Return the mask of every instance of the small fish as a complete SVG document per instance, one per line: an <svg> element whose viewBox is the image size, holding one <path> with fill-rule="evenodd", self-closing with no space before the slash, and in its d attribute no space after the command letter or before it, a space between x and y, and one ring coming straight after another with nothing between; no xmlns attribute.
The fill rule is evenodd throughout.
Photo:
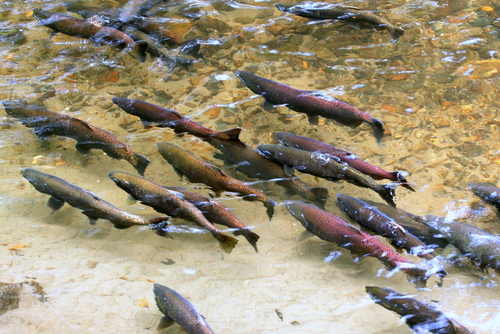
<svg viewBox="0 0 500 334"><path fill-rule="evenodd" d="M186 191L186 189L181 187L166 187L167 189L181 193L187 201L195 205L212 224L220 224L237 230L233 232L234 236L243 235L252 246L256 252L258 252L257 243L260 237L259 235L253 232L247 227L227 208L218 202L195 193Z"/></svg>
<svg viewBox="0 0 500 334"><path fill-rule="evenodd" d="M245 85L256 94L262 95L268 102L279 105L285 105L289 108L298 112L307 114L310 124L318 125L319 116L333 120L347 126L356 127L360 125L364 122L370 124L374 131L377 141L380 142L384 133L384 127L381 121L372 117L371 115L335 98L324 95L319 92L295 89L287 85L263 78L251 73L243 71L237 71L236 74Z"/></svg>
<svg viewBox="0 0 500 334"><path fill-rule="evenodd" d="M111 171L108 176L116 183L116 185L131 195L145 205L150 206L159 212L167 214L173 217L191 221L208 230L220 244L221 249L227 253L230 253L237 243L237 239L223 233L207 220L201 211L188 201L184 199L183 194L168 189L144 178L133 175L125 172ZM162 231L158 230L159 235Z"/></svg>
<svg viewBox="0 0 500 334"><path fill-rule="evenodd" d="M399 39L404 34L405 30L392 24L388 20L369 11L361 10L355 7L327 3L315 2L304 2L291 6L287 6L280 4L274 5L281 11L304 17L315 19L330 19L343 20L351 22L357 22L366 23L380 29L386 29L391 35L394 40Z"/></svg>
<svg viewBox="0 0 500 334"><path fill-rule="evenodd" d="M429 248L420 240L415 236L407 231L399 224L378 210L359 199L343 194L338 194L337 198L340 208L353 220L377 234L387 238L391 243L395 247L404 249L411 253L427 260L431 260L436 258L430 253L434 250ZM448 273L441 268L439 273L442 277Z"/></svg>
<svg viewBox="0 0 500 334"><path fill-rule="evenodd" d="M192 121L187 117L182 115L177 111L165 108L139 100L114 97L113 96L112 101L126 112L134 116L138 116L145 127L155 125L161 127L171 127L177 134L188 133L203 139L212 138L223 140L238 140L242 128L235 128L221 132L218 132L207 128L196 122Z"/></svg>
<svg viewBox="0 0 500 334"><path fill-rule="evenodd" d="M491 183L468 183L469 188L474 192L474 194L489 204L494 206L500 214L500 189L495 185Z"/></svg>
<svg viewBox="0 0 500 334"><path fill-rule="evenodd" d="M203 316L199 314L190 301L177 292L165 286L164 286L154 282L154 293L156 302L159 309L164 315L159 324L157 330L161 330L173 325L174 322L181 326L184 331L189 334L215 334L206 321Z"/></svg>
<svg viewBox="0 0 500 334"><path fill-rule="evenodd" d="M311 187L294 175L286 175L283 165L270 160L264 157L254 149L240 141L230 140L223 141L212 138L207 142L222 152L222 154L214 155L218 158L224 160L225 164L236 166L236 170L251 178L256 178L264 180L272 180L276 179L276 183L285 189L285 197L290 197L296 194L307 200L311 201L323 208L328 198L328 189L324 187Z"/></svg>
<svg viewBox="0 0 500 334"><path fill-rule="evenodd" d="M390 270L399 269L407 274L410 280L417 285L424 285L429 275L425 269L419 267L380 241L375 237L363 232L340 218L328 212L311 205L298 201L287 201L286 204L288 210L307 230L323 240L332 242L341 247L345 248L358 255L375 257L381 262Z"/></svg>
<svg viewBox="0 0 500 334"><path fill-rule="evenodd" d="M34 105L28 105L24 100L16 100L12 101L2 101L6 111L9 115L17 118L25 127L34 128L35 134L42 139L54 135L62 136L71 138L77 140L76 148L81 154L86 154L92 149L100 149L113 159L123 159L128 161L142 176L150 162L150 160L143 156L133 152L129 146L119 141L115 135L102 129L95 127L84 121L70 116L49 111L42 107Z"/></svg>
<svg viewBox="0 0 500 334"><path fill-rule="evenodd" d="M416 300L406 295L402 295L395 291L390 289L372 286L366 286L366 291L375 302L387 309L394 312L403 317L407 325L416 332L426 332L444 334L474 334L474 332L467 329L432 306Z"/></svg>
<svg viewBox="0 0 500 334"><path fill-rule="evenodd" d="M460 250L463 254L475 263L482 269L492 268L500 272L500 237L491 234L481 229L468 224L454 221L449 221L443 218L430 215L426 215L426 224L440 233L454 246Z"/></svg>
<svg viewBox="0 0 500 334"><path fill-rule="evenodd" d="M141 62L145 62L146 56L145 52L147 45L144 43L136 42L128 35L123 32L111 27L97 25L89 21L84 20L68 15L46 11L39 9L33 9L34 16L41 24L54 30L53 34L62 33L71 36L86 38L99 45L106 44L128 51L132 55Z"/></svg>
<svg viewBox="0 0 500 334"><path fill-rule="evenodd" d="M347 165L340 163L333 157L324 153L310 152L295 148L278 145L260 145L256 147L260 153L267 158L285 165L292 169L296 169L302 172L321 177L331 181L343 180L361 187L368 188L376 192L390 205L395 206L393 199L394 193L394 189L389 185L382 185L377 183L370 177Z"/></svg>
<svg viewBox="0 0 500 334"><path fill-rule="evenodd" d="M43 173L30 168L23 170L22 175L34 186L37 191L51 196L47 204L54 211L58 210L66 203L81 210L83 214L87 216L91 224L94 225L98 219L102 219L110 221L116 228L125 229L135 225L146 225L162 223L167 223L169 217L156 217L148 219L123 211L117 208L110 203L103 200L91 192L76 186L58 177Z"/></svg>
<svg viewBox="0 0 500 334"><path fill-rule="evenodd" d="M269 219L273 217L275 202L269 199L262 193L250 187L241 181L228 175L220 169L196 157L192 154L171 143L164 142L157 145L161 154L173 167L178 174L185 176L191 183L203 183L210 187L215 193L217 198L224 191L233 192L241 195L244 200L251 201L259 201L263 203L266 208Z"/></svg>
<svg viewBox="0 0 500 334"><path fill-rule="evenodd" d="M413 191L415 191L408 183L408 182L405 178L405 172L397 171L393 172L389 172L379 167L373 165L359 158L351 152L331 146L325 143L308 138L295 135L288 132L277 132L275 135L277 140L283 145L297 148L312 152L317 152L331 155L337 158L342 162L345 163L363 173L370 176L375 180L389 179L388 180L400 182L401 186Z"/></svg>
<svg viewBox="0 0 500 334"><path fill-rule="evenodd" d="M138 17L139 17L146 13L147 11L166 0L129 0L124 6L121 11L120 16L120 20L125 23L132 21Z"/></svg>

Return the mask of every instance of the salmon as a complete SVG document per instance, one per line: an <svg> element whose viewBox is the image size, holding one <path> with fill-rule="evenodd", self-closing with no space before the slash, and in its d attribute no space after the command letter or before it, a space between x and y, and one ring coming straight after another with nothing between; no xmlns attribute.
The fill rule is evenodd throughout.
<svg viewBox="0 0 500 334"><path fill-rule="evenodd" d="M486 183L468 183L469 188L473 191L475 195L479 197L487 203L494 206L500 214L500 189L495 185L491 183Z"/></svg>

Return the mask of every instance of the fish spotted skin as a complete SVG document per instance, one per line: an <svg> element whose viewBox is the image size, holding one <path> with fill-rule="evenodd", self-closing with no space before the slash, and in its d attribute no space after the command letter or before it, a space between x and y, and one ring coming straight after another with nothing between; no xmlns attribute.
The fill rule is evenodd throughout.
<svg viewBox="0 0 500 334"><path fill-rule="evenodd" d="M407 231L393 220L378 210L359 199L343 194L338 194L337 198L340 208L352 219L377 234L389 239L394 247L403 248L409 252L427 260L431 260L435 258L431 253L433 249L430 249L418 238ZM443 269L440 274L447 275Z"/></svg>
<svg viewBox="0 0 500 334"><path fill-rule="evenodd" d="M120 210L110 203L103 200L91 192L82 188L76 186L58 177L43 173L27 167L22 173L23 177L27 179L35 188L39 192L47 194L51 196L47 204L55 211L59 209L66 203L81 210L89 219L91 224L94 225L98 219L102 219L110 221L116 228L123 229L136 225L147 225L159 223L167 223L169 217L157 217L148 219Z"/></svg>
<svg viewBox="0 0 500 334"><path fill-rule="evenodd" d="M262 95L267 101L278 105L283 104L295 111L307 114L309 121L313 124L318 124L318 116L333 120L347 126L356 127L360 125L364 122L370 124L374 131L377 141L381 141L384 131L383 123L379 120L374 118L368 113L360 110L344 102L317 92L295 89L290 86L267 79L263 78L251 73L243 71L237 71L236 74L243 83L256 94Z"/></svg>
<svg viewBox="0 0 500 334"><path fill-rule="evenodd" d="M185 199L181 193L170 190L147 179L123 172L113 171L108 174L118 187L119 187L131 195L145 205L150 206L159 212L167 214L175 218L181 218L185 220L191 221L208 230L214 237L218 241L221 248L225 252L230 253L238 241L237 239L223 233L207 220L201 211Z"/></svg>
<svg viewBox="0 0 500 334"><path fill-rule="evenodd" d="M428 277L427 271L417 266L401 255L397 253L391 248L381 242L375 237L363 232L340 218L328 212L311 205L298 201L287 201L286 204L288 210L307 230L323 240L332 242L341 247L345 248L358 255L375 257L389 269L392 270L397 268L406 273L411 281L418 285L424 285Z"/></svg>
<svg viewBox="0 0 500 334"><path fill-rule="evenodd" d="M347 165L340 163L333 157L327 154L307 151L295 148L278 145L261 145L257 146L259 153L267 158L280 163L297 170L332 181L344 180L361 187L368 188L376 192L390 205L395 206L393 199L394 191L391 186L379 184L370 177Z"/></svg>
<svg viewBox="0 0 500 334"><path fill-rule="evenodd" d="M500 237L491 234L477 227L464 223L453 221L448 221L444 218L429 215L425 215L426 224L440 233L454 246L459 249L462 253L478 265L481 269L490 268L500 271Z"/></svg>
<svg viewBox="0 0 500 334"><path fill-rule="evenodd" d="M34 129L36 135L41 138L45 138L54 135L62 136L71 138L77 141L76 148L81 154L86 154L92 149L100 149L113 159L123 159L128 161L142 176L150 162L150 160L143 156L133 152L129 146L119 141L115 135L109 132L91 125L85 121L62 114L51 112L41 106L29 105L24 101L20 100L14 101L2 101L6 111L9 115L17 118L24 126Z"/></svg>
<svg viewBox="0 0 500 334"><path fill-rule="evenodd" d="M171 143L164 142L158 144L159 151L164 158L171 164L178 174L185 176L191 183L202 183L208 185L216 194L217 198L221 192L226 191L240 194L244 200L251 201L259 201L263 203L266 209L269 219L273 217L275 202L269 199L262 193L250 187L241 181L228 175L220 169L196 157L192 154Z"/></svg>
<svg viewBox="0 0 500 334"><path fill-rule="evenodd" d="M68 15L46 11L39 9L33 9L34 17L39 20L41 24L52 29L57 33L58 32L71 36L86 38L99 45L108 44L118 48L126 50L141 62L145 62L146 58L146 52L147 45L143 43L137 43L128 35L121 31L111 27L97 25L89 21L84 20Z"/></svg>
<svg viewBox="0 0 500 334"><path fill-rule="evenodd" d="M317 152L331 155L337 158L342 162L345 163L363 173L370 176L375 180L387 179L393 181L398 181L404 187L412 191L415 191L408 183L403 172L397 171L393 172L389 172L377 166L375 166L359 158L353 153L327 144L316 140L304 137L298 136L288 132L277 132L275 135L277 140L283 145L285 146L297 148L312 152Z"/></svg>
<svg viewBox="0 0 500 334"><path fill-rule="evenodd" d="M214 138L221 140L238 140L242 128L236 128L221 132L218 132L207 128L198 123L191 120L187 117L182 115L177 111L164 108L160 106L138 100L115 97L111 100L127 113L139 117L145 126L155 125L161 127L171 127L177 134L188 133L203 139Z"/></svg>
<svg viewBox="0 0 500 334"><path fill-rule="evenodd" d="M440 311L429 305L390 289L372 286L366 286L366 291L375 302L387 309L396 313L404 318L409 327L418 332L422 331L441 334L474 334L474 332L469 330L458 323L454 320L448 317Z"/></svg>
<svg viewBox="0 0 500 334"><path fill-rule="evenodd" d="M174 290L154 282L154 290L155 300L159 309L164 315L159 324L157 330L161 330L170 326L174 322L181 326L184 331L189 334L215 334L206 321L203 316L200 315L190 301Z"/></svg>
<svg viewBox="0 0 500 334"><path fill-rule="evenodd" d="M318 205L323 208L328 198L328 189L324 187L311 187L294 175L289 175L285 172L282 164L275 162L264 157L254 149L240 141L228 140L230 141L223 141L212 138L208 143L222 152L221 154L214 155L218 158L223 159L226 164L232 166L236 166L236 170L251 178L256 178L264 180L269 180L278 179L274 182L285 189L285 195L287 198L296 194Z"/></svg>
<svg viewBox="0 0 500 334"><path fill-rule="evenodd" d="M479 197L489 204L495 206L500 214L500 189L495 185L491 183L468 183L469 188L473 191L475 195Z"/></svg>
<svg viewBox="0 0 500 334"><path fill-rule="evenodd" d="M243 235L252 246L256 252L258 252L257 243L260 237L259 235L253 232L247 227L227 208L218 202L195 193L186 191L186 189L181 187L166 187L167 189L181 193L184 197L184 199L195 205L212 224L220 224L237 230L232 233L235 235Z"/></svg>
<svg viewBox="0 0 500 334"><path fill-rule="evenodd" d="M394 40L396 40L404 34L405 30L392 24L388 20L369 11L361 10L355 7L345 6L335 4L316 2L304 2L293 6L287 6L280 4L274 5L281 11L304 17L316 19L331 19L344 20L352 22L361 22L370 24L378 28L386 29L391 35Z"/></svg>

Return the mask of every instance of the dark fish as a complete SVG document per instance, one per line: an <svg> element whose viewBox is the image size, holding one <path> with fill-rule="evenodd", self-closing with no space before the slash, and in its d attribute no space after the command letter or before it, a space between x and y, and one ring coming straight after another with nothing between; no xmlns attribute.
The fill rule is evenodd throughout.
<svg viewBox="0 0 500 334"><path fill-rule="evenodd" d="M161 154L173 167L177 173L184 176L192 183L203 183L210 187L215 192L217 197L224 191L233 192L241 195L244 200L251 201L261 201L267 209L267 213L270 219L273 217L275 202L269 199L262 193L250 187L243 182L228 175L218 168L196 157L192 154L175 145L165 142L158 144L159 150Z"/></svg>
<svg viewBox="0 0 500 334"><path fill-rule="evenodd" d="M296 194L306 199L315 203L323 208L328 198L328 189L324 187L311 187L297 177L292 175L287 175L282 164L277 163L264 157L256 150L245 144L240 141L230 140L222 141L213 138L207 142L219 150L223 153L215 157L223 159L226 164L236 166L236 170L251 178L256 178L264 180L272 180L285 189L285 195L287 198Z"/></svg>
<svg viewBox="0 0 500 334"><path fill-rule="evenodd" d="M491 234L481 229L468 224L454 221L448 221L444 218L434 216L430 215L426 215L426 224L440 233L454 246L460 250L463 254L478 265L482 269L491 267L496 270L500 270L500 237Z"/></svg>
<svg viewBox="0 0 500 334"><path fill-rule="evenodd" d="M411 253L427 260L431 260L435 258L431 253L433 250L428 248L424 243L415 236L407 231L400 225L392 219L378 210L359 199L343 194L338 194L337 197L340 207L349 217L361 225L367 228L373 232L388 239L394 247L401 248L406 250ZM445 271L441 270L441 275L446 275Z"/></svg>
<svg viewBox="0 0 500 334"><path fill-rule="evenodd" d="M281 11L304 17L316 19L330 19L343 20L351 22L357 22L366 23L376 27L376 28L388 30L394 40L399 38L404 34L405 30L392 24L388 20L369 11L361 10L355 7L345 6L335 4L316 2L304 2L291 6L285 6L281 4L274 5Z"/></svg>
<svg viewBox="0 0 500 334"><path fill-rule="evenodd" d="M297 148L312 152L317 152L331 155L337 158L342 162L345 163L361 172L370 176L375 180L387 179L400 182L402 186L412 191L416 191L411 186L407 184L408 182L405 178L405 172L397 171L393 172L389 172L377 166L375 166L359 158L351 152L337 148L322 142L312 139L295 135L288 132L277 132L275 135L278 141L283 145Z"/></svg>
<svg viewBox="0 0 500 334"><path fill-rule="evenodd" d="M103 200L91 192L76 186L60 178L28 168L23 171L22 175L34 186L37 191L47 194L51 196L47 204L51 208L55 211L60 209L66 203L81 210L83 214L89 218L91 224L94 225L98 219L102 219L110 221L116 228L123 229L136 225L146 225L155 224L163 222L166 223L169 217L156 217L148 219L123 211L117 208L110 203Z"/></svg>
<svg viewBox="0 0 500 334"><path fill-rule="evenodd" d="M221 249L228 253L230 253L238 241L237 239L223 233L207 220L201 211L185 199L181 193L174 191L168 189L144 178L123 172L111 171L108 176L116 183L116 185L131 195L137 200L141 201L142 204L150 206L159 212L167 214L175 218L181 218L193 222L206 229L219 241ZM160 229L157 233L161 234Z"/></svg>
<svg viewBox="0 0 500 334"><path fill-rule="evenodd" d="M161 25L157 22L148 18L140 17L130 23L132 26L154 38L161 44L165 44L169 46L177 46L182 44L182 38L179 34L172 30L166 28Z"/></svg>
<svg viewBox="0 0 500 334"><path fill-rule="evenodd" d="M410 233L414 235L428 245L436 245L442 248L446 247L449 243L448 241L433 229L426 225L424 217L418 216L398 208L393 207L385 204L364 199L363 201L372 206L377 208L378 210L394 220L406 230Z"/></svg>
<svg viewBox="0 0 500 334"><path fill-rule="evenodd" d="M376 258L381 262L390 270L398 269L404 272L408 275L410 280L418 285L424 285L429 275L427 270L420 268L415 264L396 252L391 248L380 241L375 237L363 232L340 218L328 212L311 205L298 201L287 201L286 205L291 214L309 231L323 240L332 242L343 248L345 248L356 254L363 256L371 256Z"/></svg>
<svg viewBox="0 0 500 334"><path fill-rule="evenodd" d="M237 71L236 74L245 85L256 94L262 95L267 101L278 105L283 104L295 111L307 114L310 123L317 125L319 116L336 121L347 126L356 127L365 122L371 125L379 142L382 139L384 131L383 123L369 114L354 107L344 102L322 94L320 92L295 89L287 85L263 78L251 73L243 71Z"/></svg>
<svg viewBox="0 0 500 334"><path fill-rule="evenodd" d="M78 1L72 1L64 4L67 10L78 14L86 19L96 16L100 17L106 21L107 21L107 25L112 26L116 25L117 22L121 22L119 18L120 14L120 10L116 8L94 7L90 7L84 5Z"/></svg>
<svg viewBox="0 0 500 334"><path fill-rule="evenodd" d="M157 330L161 330L171 326L174 322L181 326L184 331L189 334L215 334L206 321L203 316L199 314L190 301L177 292L165 286L155 283L154 284L154 292L157 305L160 311L165 315L161 320L158 326Z"/></svg>
<svg viewBox="0 0 500 334"><path fill-rule="evenodd" d="M378 184L370 177L347 165L340 163L333 157L329 155L321 153L311 152L295 148L278 145L259 145L257 148L260 154L272 160L283 164L293 169L296 169L302 172L321 177L331 181L344 180L361 187L368 188L376 192L390 205L395 206L393 199L394 194L394 190L391 186Z"/></svg>
<svg viewBox="0 0 500 334"><path fill-rule="evenodd" d="M165 0L129 0L122 9L120 15L120 20L125 23L133 20L138 17L143 15L150 9L154 7L160 3L167 1Z"/></svg>
<svg viewBox="0 0 500 334"><path fill-rule="evenodd" d="M123 32L111 27L97 25L89 21L84 20L68 15L50 12L39 9L33 9L34 16L41 24L54 30L55 34L59 32L71 36L86 38L99 45L108 44L118 48L123 49L129 52L137 59L141 62L145 62L146 58L145 48L148 46L144 43L137 43L128 35Z"/></svg>
<svg viewBox="0 0 500 334"><path fill-rule="evenodd" d="M242 128L236 128L220 132L209 129L196 122L192 121L187 117L182 115L177 111L165 108L139 100L138 100L115 97L111 100L126 112L132 115L140 117L141 120L145 127L155 125L161 127L171 127L177 134L186 133L205 139L210 138L214 138L222 140L238 140Z"/></svg>
<svg viewBox="0 0 500 334"><path fill-rule="evenodd" d="M396 313L405 319L405 321L409 327L417 332L427 332L443 334L474 334L474 332L469 330L433 307L427 304L418 301L408 296L400 294L393 290L385 288L370 286L366 286L366 291L375 302L387 309Z"/></svg>
<svg viewBox="0 0 500 334"><path fill-rule="evenodd" d="M181 193L184 197L184 199L195 205L212 224L220 224L237 230L233 232L234 236L243 235L258 253L257 242L261 236L253 232L247 227L227 208L218 202L195 193L186 191L186 189L181 187L166 187L167 189Z"/></svg>
<svg viewBox="0 0 500 334"><path fill-rule="evenodd" d="M468 183L469 188L474 192L474 194L489 204L494 206L500 213L500 189L495 185L491 183Z"/></svg>
<svg viewBox="0 0 500 334"><path fill-rule="evenodd" d="M78 142L75 147L81 154L86 154L92 149L101 149L110 157L116 159L123 159L128 161L142 176L150 162L150 160L139 154L133 152L129 146L119 141L115 135L102 129L93 126L82 120L65 115L49 111L41 106L29 105L23 100L16 101L2 101L6 111L9 115L18 118L21 123L30 128L34 128L35 134L41 138L48 137L54 135L69 137L74 139Z"/></svg>

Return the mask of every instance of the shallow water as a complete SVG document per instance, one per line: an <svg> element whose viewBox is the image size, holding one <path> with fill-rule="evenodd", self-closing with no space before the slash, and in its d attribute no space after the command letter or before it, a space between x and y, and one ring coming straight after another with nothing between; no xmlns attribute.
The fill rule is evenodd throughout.
<svg viewBox="0 0 500 334"><path fill-rule="evenodd" d="M347 1L342 4L374 9L407 31L396 44L385 31L358 28L332 21L312 21L278 11L274 1L190 1L163 4L149 12L188 39L201 38L203 59L187 68L153 58L142 64L126 53L61 34L49 39L51 29L39 25L32 15L31 6L66 13L62 1L2 1L0 8L0 30L21 29L26 40L17 44L5 38L0 46L0 100L21 99L82 119L111 132L152 161L145 177L167 186L184 186L207 196L208 190L181 180L157 151L157 142L170 141L223 168L223 163L211 156L217 150L191 135L177 137L167 128L144 129L137 118L125 113L111 102L113 96L140 99L179 111L207 127L220 130L243 126L242 140L253 146L272 143L274 131L289 131L347 149L370 162L390 170L406 170L416 193L397 188L397 206L413 213L446 216L500 234L497 214L468 190L467 182L498 182L500 167L498 82L500 65L499 2L455 1L449 8L432 1ZM280 205L270 222L262 205L226 195L221 201L260 236L258 255L243 237L230 255L221 251L213 237L195 228L195 233L173 233L174 240L160 237L145 228L113 229L111 223L101 220L93 227L80 211L67 205L53 214L45 204L49 197L36 191L19 173L28 166L67 180L130 212L153 218L155 211L141 204L128 205L127 195L106 176L112 169L134 173L133 167L123 160L113 160L97 149L85 156L75 151L72 138L53 137L43 142L1 108L0 211L2 230L0 237L0 282L38 281L46 292L47 301L43 303L27 294L18 309L0 315L0 333L134 333L155 332L161 315L155 304L151 282L167 285L189 298L217 333L412 333L396 315L373 303L363 288L368 285L388 287L426 302L437 301L439 309L477 333L500 333L498 275L492 271L484 272L467 263L463 268L446 262L447 276L441 288L432 276L426 290L416 290L402 273L389 273L376 259L366 258L356 263L347 251L317 238L297 241L304 228ZM368 112L385 123L387 134L379 145L367 124L354 129L322 120L319 126L308 124L307 117L282 106L268 112L262 108L263 98L246 89L233 72L243 70L302 89L319 90ZM335 205L336 192L381 201L375 193L345 183L333 183L301 173L300 178L313 186L329 187L327 210L343 217ZM255 184L281 205L286 200L280 187L263 181ZM119 6L121 1L88 1L88 5ZM175 224L193 227L192 223L176 220ZM183 332L176 325L167 332Z"/></svg>

